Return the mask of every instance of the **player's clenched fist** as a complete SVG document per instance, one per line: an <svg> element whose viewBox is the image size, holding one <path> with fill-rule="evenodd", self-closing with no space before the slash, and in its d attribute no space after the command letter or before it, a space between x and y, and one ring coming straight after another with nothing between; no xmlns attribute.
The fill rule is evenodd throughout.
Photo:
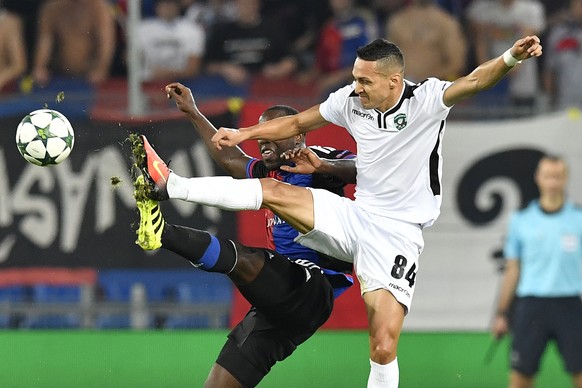
<svg viewBox="0 0 582 388"><path fill-rule="evenodd" d="M537 36L533 35L534 36L527 36L515 42L515 43L511 49L511 53L515 58L519 60L523 60L527 59L531 57L538 57L542 55L542 45L540 44L540 40Z"/></svg>
<svg viewBox="0 0 582 388"><path fill-rule="evenodd" d="M220 149L224 146L231 147L235 146L245 140L243 133L237 129L221 127L217 132L212 138L212 141L216 148Z"/></svg>
<svg viewBox="0 0 582 388"><path fill-rule="evenodd" d="M181 83L176 82L168 84L165 88L166 94L168 99L173 99L175 102L177 107L183 112L191 116L195 115L200 114L195 102L192 94L191 89L181 84Z"/></svg>

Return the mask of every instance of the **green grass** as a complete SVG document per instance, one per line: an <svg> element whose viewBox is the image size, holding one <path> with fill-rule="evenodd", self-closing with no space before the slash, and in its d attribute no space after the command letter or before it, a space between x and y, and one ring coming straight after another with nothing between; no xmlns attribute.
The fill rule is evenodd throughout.
<svg viewBox="0 0 582 388"><path fill-rule="evenodd" d="M201 387L225 339L226 331L149 331L143 332L121 331L0 331L0 387L26 388L39 387L128 387ZM401 388L424 387L434 388L463 387L505 387L507 379L507 340L501 343L489 365L485 365L484 359L490 339L487 333L404 333L400 341L399 354ZM365 387L369 369L367 332L359 331L322 331L303 345L287 360L275 366L270 374L263 381L259 387ZM570 387L569 378L564 374L554 346L548 349L536 387Z"/></svg>

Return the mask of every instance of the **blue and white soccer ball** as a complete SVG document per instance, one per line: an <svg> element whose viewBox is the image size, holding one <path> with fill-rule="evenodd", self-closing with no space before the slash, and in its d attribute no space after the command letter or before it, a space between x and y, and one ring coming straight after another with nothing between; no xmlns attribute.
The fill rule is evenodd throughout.
<svg viewBox="0 0 582 388"><path fill-rule="evenodd" d="M74 131L69 121L64 115L57 111L49 109L41 109L32 112L25 116L17 127L16 136L16 141L19 152L27 161L35 165L42 166L54 165L60 163L68 157L74 145Z"/></svg>

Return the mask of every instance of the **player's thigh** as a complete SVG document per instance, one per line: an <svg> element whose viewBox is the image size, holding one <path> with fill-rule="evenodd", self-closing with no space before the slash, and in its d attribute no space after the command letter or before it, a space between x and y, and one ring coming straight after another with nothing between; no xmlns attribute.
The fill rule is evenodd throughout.
<svg viewBox="0 0 582 388"><path fill-rule="evenodd" d="M420 225L381 217L375 221L369 226L358 241L357 252L355 260L355 271L360 283L362 294L379 289L384 289L388 291L409 311L411 307L419 268L419 256L424 244Z"/></svg>
<svg viewBox="0 0 582 388"><path fill-rule="evenodd" d="M312 229L314 224L313 198L310 191L306 188L292 185L269 178L261 179L263 194L263 206L268 208L301 233L305 233Z"/></svg>
<svg viewBox="0 0 582 388"><path fill-rule="evenodd" d="M310 189L313 196L314 225L312 230L297 237L296 241L305 246L330 256L336 259L352 263L356 254L357 242L365 233L370 221L370 215L357 207L354 201L322 189Z"/></svg>
<svg viewBox="0 0 582 388"><path fill-rule="evenodd" d="M331 314L334 304L334 292L331 283L318 266L307 260L293 260L292 265L300 268L302 275L302 283L294 289L292 298L286 297L287 301L282 303L286 311L282 316L283 319L282 326L287 328L295 344L300 344L312 335L325 323Z"/></svg>

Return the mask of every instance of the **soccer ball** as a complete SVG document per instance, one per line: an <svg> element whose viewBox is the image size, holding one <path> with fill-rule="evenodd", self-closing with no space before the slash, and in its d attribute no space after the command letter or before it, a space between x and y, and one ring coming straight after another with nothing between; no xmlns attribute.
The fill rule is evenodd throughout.
<svg viewBox="0 0 582 388"><path fill-rule="evenodd" d="M64 115L57 111L49 109L41 109L32 112L25 116L19 124L16 133L16 141L19 152L30 163L40 166L46 166L58 164L68 157L74 145L74 131L69 121Z"/></svg>

